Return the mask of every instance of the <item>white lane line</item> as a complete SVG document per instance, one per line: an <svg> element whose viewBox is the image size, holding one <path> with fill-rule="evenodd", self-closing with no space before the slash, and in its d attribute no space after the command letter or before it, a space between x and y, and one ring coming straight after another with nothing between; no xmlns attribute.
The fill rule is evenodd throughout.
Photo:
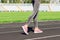
<svg viewBox="0 0 60 40"><path fill-rule="evenodd" d="M44 29L59 29L60 27L53 27L51 28L41 28ZM1 28L21 28L19 27L0 27Z"/></svg>
<svg viewBox="0 0 60 40"><path fill-rule="evenodd" d="M21 28L19 27L0 27L1 28Z"/></svg>
<svg viewBox="0 0 60 40"><path fill-rule="evenodd" d="M60 37L60 35L50 35L52 36L48 36L40 37L28 39L24 39L27 40L36 40L41 39L39 40L44 39L56 37Z"/></svg>
<svg viewBox="0 0 60 40"><path fill-rule="evenodd" d="M24 30L19 30L17 31L10 31L4 32L0 32L0 34L12 33L18 32L22 32Z"/></svg>
<svg viewBox="0 0 60 40"><path fill-rule="evenodd" d="M53 27L51 28L40 28L44 30L53 29L60 29L60 27Z"/></svg>
<svg viewBox="0 0 60 40"><path fill-rule="evenodd" d="M12 31L0 32L0 34L12 33L17 32L23 32L23 30L19 30L15 31ZM42 28L43 30L54 29L60 29L60 27L57 27L53 28Z"/></svg>

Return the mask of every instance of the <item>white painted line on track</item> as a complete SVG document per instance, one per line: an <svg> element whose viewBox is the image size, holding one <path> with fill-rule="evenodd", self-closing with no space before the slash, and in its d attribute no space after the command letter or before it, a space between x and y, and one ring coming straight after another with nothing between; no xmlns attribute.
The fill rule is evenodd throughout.
<svg viewBox="0 0 60 40"><path fill-rule="evenodd" d="M50 28L42 28L43 30L54 29L60 29L60 27L54 27Z"/></svg>
<svg viewBox="0 0 60 40"><path fill-rule="evenodd" d="M12 33L18 32L22 32L24 30L19 30L17 31L10 31L4 32L0 32L0 34Z"/></svg>
<svg viewBox="0 0 60 40"><path fill-rule="evenodd" d="M40 37L28 39L23 39L26 40L36 40L41 39L39 40L44 39L56 37L60 37L60 35L50 35L52 36L48 36Z"/></svg>
<svg viewBox="0 0 60 40"><path fill-rule="evenodd" d="M12 31L0 32L0 34L12 33L19 32L23 32L23 30L18 30L16 31ZM51 29L49 30L54 29L60 29L60 27L55 27L53 28L43 28L41 29L46 30Z"/></svg>
<svg viewBox="0 0 60 40"><path fill-rule="evenodd" d="M21 28L19 27L0 27L1 28Z"/></svg>

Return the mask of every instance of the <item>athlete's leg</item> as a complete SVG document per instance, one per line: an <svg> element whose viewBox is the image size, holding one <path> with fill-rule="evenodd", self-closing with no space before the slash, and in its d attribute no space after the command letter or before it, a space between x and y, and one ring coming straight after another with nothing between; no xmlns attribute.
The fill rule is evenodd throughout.
<svg viewBox="0 0 60 40"><path fill-rule="evenodd" d="M32 20L36 15L39 9L39 0L34 0L33 14L30 16L26 24L23 26L23 29L25 33L28 34L27 30L28 30L27 28L28 26ZM38 22L36 21L36 23L35 24L37 25L36 23ZM25 30L24 30L25 27ZM37 26L37 27L39 27Z"/></svg>
<svg viewBox="0 0 60 40"><path fill-rule="evenodd" d="M35 2L36 1L32 0L32 5L34 8L34 4Z"/></svg>
<svg viewBox="0 0 60 40"><path fill-rule="evenodd" d="M27 23L29 26L30 23L36 15L39 9L39 0L34 0L35 2L34 1L33 13L29 18Z"/></svg>
<svg viewBox="0 0 60 40"><path fill-rule="evenodd" d="M37 11L34 17L33 18L34 24L35 30L34 28L34 33L42 33L43 31L42 30L38 28L38 22L37 18L38 12L40 10L35 10ZM33 1L32 6L33 4L33 9L34 7L35 1ZM38 2L41 0L37 1ZM38 7L39 9L39 4ZM38 3L37 2L37 4L38 4Z"/></svg>
<svg viewBox="0 0 60 40"><path fill-rule="evenodd" d="M34 24L34 26L38 27L37 17L38 11L37 12L33 18ZM32 3L34 9L35 0L32 0Z"/></svg>

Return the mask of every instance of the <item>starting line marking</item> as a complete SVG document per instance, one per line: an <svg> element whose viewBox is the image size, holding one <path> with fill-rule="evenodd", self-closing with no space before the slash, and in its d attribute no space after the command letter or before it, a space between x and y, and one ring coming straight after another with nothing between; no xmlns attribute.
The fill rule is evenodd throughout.
<svg viewBox="0 0 60 40"><path fill-rule="evenodd" d="M33 40L44 39L56 37L60 37L60 35L50 35L52 36L48 36L40 37L28 39L24 39L27 40Z"/></svg>

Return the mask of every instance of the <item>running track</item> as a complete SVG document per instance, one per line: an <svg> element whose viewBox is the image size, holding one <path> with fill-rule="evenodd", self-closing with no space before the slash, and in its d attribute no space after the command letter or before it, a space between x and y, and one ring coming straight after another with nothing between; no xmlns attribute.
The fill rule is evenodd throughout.
<svg viewBox="0 0 60 40"><path fill-rule="evenodd" d="M0 24L0 40L60 40L60 21L47 21L43 22L39 22L39 28L41 28L44 32L40 34L34 34L32 28L34 26L32 22L29 26L29 35L25 35L21 27L21 26L25 24L23 23L16 23L4 24Z"/></svg>

